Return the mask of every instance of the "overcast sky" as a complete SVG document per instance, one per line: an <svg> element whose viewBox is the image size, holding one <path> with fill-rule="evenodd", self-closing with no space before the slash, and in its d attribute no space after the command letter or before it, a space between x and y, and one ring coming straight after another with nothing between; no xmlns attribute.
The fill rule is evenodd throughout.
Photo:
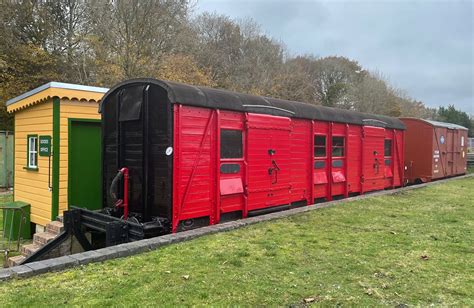
<svg viewBox="0 0 474 308"><path fill-rule="evenodd" d="M196 9L197 13L204 11L215 12L235 18L250 17L260 24L266 34L285 43L291 55L312 54L319 56L340 55L356 60L366 69L382 72L392 85L404 89L412 97L432 107L453 104L459 109L474 114L474 40L473 35L474 1L384 1L378 0L367 1L263 0L199 0Z"/></svg>

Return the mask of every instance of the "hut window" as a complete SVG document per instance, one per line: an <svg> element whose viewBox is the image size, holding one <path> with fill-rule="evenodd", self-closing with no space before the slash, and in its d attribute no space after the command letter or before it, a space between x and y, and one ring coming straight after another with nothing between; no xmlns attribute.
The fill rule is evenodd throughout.
<svg viewBox="0 0 474 308"><path fill-rule="evenodd" d="M314 137L314 156L317 157L325 157L326 155L326 136L316 135Z"/></svg>
<svg viewBox="0 0 474 308"><path fill-rule="evenodd" d="M392 140L388 139L386 139L384 143L384 156L392 156Z"/></svg>
<svg viewBox="0 0 474 308"><path fill-rule="evenodd" d="M338 137L332 137L332 156L335 157L343 157L344 155L345 138L337 136Z"/></svg>
<svg viewBox="0 0 474 308"><path fill-rule="evenodd" d="M221 129L221 144L220 155L222 159L243 158L242 132L239 130Z"/></svg>
<svg viewBox="0 0 474 308"><path fill-rule="evenodd" d="M38 138L35 134L34 136L28 136L28 144L27 142L28 150L27 148L28 156L27 167L30 168L37 168L37 156Z"/></svg>

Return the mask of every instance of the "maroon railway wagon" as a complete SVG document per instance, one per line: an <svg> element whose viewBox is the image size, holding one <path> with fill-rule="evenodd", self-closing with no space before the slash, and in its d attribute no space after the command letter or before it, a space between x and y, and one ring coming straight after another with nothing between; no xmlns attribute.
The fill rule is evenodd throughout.
<svg viewBox="0 0 474 308"><path fill-rule="evenodd" d="M104 194L104 203L109 215L132 219L142 224L158 224L173 232L250 216L372 191L397 187L403 185L404 124L398 119L324 107L295 102L150 79L125 81L111 89L104 97L101 104L103 130L103 190L116 192ZM118 170L127 170L129 183L124 183L121 174ZM122 184L126 186L128 201L125 209Z"/></svg>
<svg viewBox="0 0 474 308"><path fill-rule="evenodd" d="M405 181L410 184L426 182L438 179L465 174L467 170L467 147L468 129L462 126L454 124L428 120L413 118L400 118L407 127L405 141Z"/></svg>

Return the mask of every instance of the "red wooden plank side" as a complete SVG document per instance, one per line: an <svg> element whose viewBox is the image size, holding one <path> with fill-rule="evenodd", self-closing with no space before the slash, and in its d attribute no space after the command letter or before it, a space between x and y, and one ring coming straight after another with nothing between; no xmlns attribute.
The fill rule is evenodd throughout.
<svg viewBox="0 0 474 308"><path fill-rule="evenodd" d="M288 118L266 115L206 109L200 107L184 106L176 104L174 108L173 207L173 217L172 228L176 232L179 222L183 220L208 216L211 224L219 223L221 214L236 211L242 211L242 217L246 217L249 210L265 208L305 200L310 204L316 199L324 197L327 201L339 195L346 197L351 193L355 193L399 186L403 185L404 132L399 130L385 130L384 128ZM242 131L243 157L228 159L220 159L220 129L233 129ZM314 157L314 135L326 136L326 155L322 157ZM332 136L344 137L344 156L332 157ZM392 139L392 148L391 165L385 170L384 151L384 139ZM238 165L237 171L232 173L221 171L221 167L226 164Z"/></svg>
<svg viewBox="0 0 474 308"><path fill-rule="evenodd" d="M248 145L246 158L248 174L247 178L248 196L248 210L254 210L279 205L288 204L290 199L290 174L291 170L290 143L291 120L289 118L266 115L254 114L247 114L247 143Z"/></svg>
<svg viewBox="0 0 474 308"><path fill-rule="evenodd" d="M309 184L308 182L310 178L308 175L308 171L312 169L311 162L307 159L308 153L312 152L310 135L311 129L311 122L306 120L292 119L292 129L290 137L290 175L291 193L290 202L295 202L305 200L310 204L310 191L308 190Z"/></svg>
<svg viewBox="0 0 474 308"><path fill-rule="evenodd" d="M360 192L361 186L361 158L360 153L362 148L361 139L361 127L354 125L348 125L347 150L347 171L346 175L348 190L348 194L352 193L356 193Z"/></svg>
<svg viewBox="0 0 474 308"><path fill-rule="evenodd" d="M385 186L384 163L384 151L385 129L380 127L364 126L364 145L362 149L364 156L363 168L364 172L364 190L369 191L382 190Z"/></svg>
<svg viewBox="0 0 474 308"><path fill-rule="evenodd" d="M179 170L175 177L176 194L177 200L174 201L174 212L173 231L175 232L179 222L185 219L195 218L209 215L211 223L214 223L215 217L215 209L212 207L216 205L215 197L217 189L215 183L216 166L211 162L216 160L216 146L211 142L216 140L216 130L211 128L216 126L215 122L216 120L215 111L203 108L184 106L178 107L178 115L174 115L178 120L175 124L175 147L174 160Z"/></svg>

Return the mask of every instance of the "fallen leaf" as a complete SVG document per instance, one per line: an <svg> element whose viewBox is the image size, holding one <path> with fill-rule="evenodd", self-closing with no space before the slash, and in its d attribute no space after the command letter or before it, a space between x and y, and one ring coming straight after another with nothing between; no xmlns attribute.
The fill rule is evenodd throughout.
<svg viewBox="0 0 474 308"><path fill-rule="evenodd" d="M316 299L313 297L308 297L310 298L305 298L304 301L306 303L310 303L315 301Z"/></svg>
<svg viewBox="0 0 474 308"><path fill-rule="evenodd" d="M182 278L186 280L188 280L190 276L188 275L183 275Z"/></svg>
<svg viewBox="0 0 474 308"><path fill-rule="evenodd" d="M420 258L423 260L427 260L430 258L426 255L422 255Z"/></svg>
<svg viewBox="0 0 474 308"><path fill-rule="evenodd" d="M166 271L165 272L165 273L170 274L172 272L168 270Z"/></svg>

